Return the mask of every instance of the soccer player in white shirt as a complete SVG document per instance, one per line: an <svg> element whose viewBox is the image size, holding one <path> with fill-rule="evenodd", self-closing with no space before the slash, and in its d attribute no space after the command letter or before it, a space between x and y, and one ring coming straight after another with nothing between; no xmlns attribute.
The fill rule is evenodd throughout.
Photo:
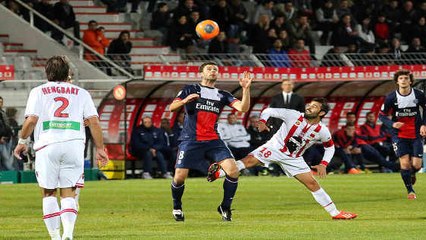
<svg viewBox="0 0 426 240"><path fill-rule="evenodd" d="M237 161L237 165L240 170L261 164L268 165L271 163L277 163L286 173L289 177L294 177L308 188L311 192L314 198L332 217L332 219L352 219L357 217L357 214L337 210L335 205L328 194L324 191L312 175L311 170L304 160L302 156L306 149L313 145L316 142L322 142L325 149L323 159L320 164L312 167L318 171L318 175L322 178L326 176L326 167L333 156L334 152L334 144L329 130L325 125L321 123L321 119L328 113L329 107L324 98L314 98L306 107L304 114L297 111L281 108L269 108L264 110L261 115L259 125L259 131L269 130L265 123L269 117L281 118L284 121L277 133L266 143L255 150L242 160ZM216 164L212 164L209 168L208 181L213 181L224 174L220 167Z"/></svg>
<svg viewBox="0 0 426 240"><path fill-rule="evenodd" d="M84 155L85 131L83 121L87 119L97 151L96 156L99 165L104 166L108 161L108 157L104 150L103 139L97 112L90 94L85 90L68 82L70 70L67 58L60 56L54 56L47 61L46 67L47 83L32 89L29 96L25 113L26 118L23 125L18 144L13 153L19 160L21 155L27 149L26 140L34 130L34 148L36 152L35 171L38 183L42 190L43 198L43 218L51 239L61 239L60 232L61 220L63 227L62 239L72 240L77 213L77 208L75 200L75 188L84 170ZM55 190L60 187L61 208L60 210Z"/></svg>

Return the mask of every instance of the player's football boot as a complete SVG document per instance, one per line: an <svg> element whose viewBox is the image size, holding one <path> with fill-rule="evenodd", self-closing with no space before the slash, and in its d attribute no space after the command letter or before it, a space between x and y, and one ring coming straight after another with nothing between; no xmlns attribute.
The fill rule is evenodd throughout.
<svg viewBox="0 0 426 240"><path fill-rule="evenodd" d="M207 181L210 182L212 182L219 178L220 172L221 167L220 166L218 163L214 163L210 165L208 169Z"/></svg>
<svg viewBox="0 0 426 240"><path fill-rule="evenodd" d="M416 173L414 172L415 173L411 173L411 184L414 185L415 184L417 179L416 178Z"/></svg>
<svg viewBox="0 0 426 240"><path fill-rule="evenodd" d="M416 193L414 192L410 192L409 194L408 192L407 198L410 200L415 200L416 198Z"/></svg>
<svg viewBox="0 0 426 240"><path fill-rule="evenodd" d="M348 220L356 218L358 216L357 214L348 212L340 211L341 212L337 215L333 217L332 218L332 219L337 220Z"/></svg>
<svg viewBox="0 0 426 240"><path fill-rule="evenodd" d="M175 220L178 221L184 221L184 214L182 210L180 209L174 209L172 213Z"/></svg>
<svg viewBox="0 0 426 240"><path fill-rule="evenodd" d="M232 221L232 213L231 209L227 209L223 208L220 204L217 209L217 212L218 210L219 214L221 214L223 222L224 221Z"/></svg>

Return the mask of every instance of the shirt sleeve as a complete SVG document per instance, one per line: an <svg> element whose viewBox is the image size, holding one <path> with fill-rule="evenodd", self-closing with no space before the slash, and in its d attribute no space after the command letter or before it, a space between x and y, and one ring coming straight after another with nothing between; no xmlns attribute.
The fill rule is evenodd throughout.
<svg viewBox="0 0 426 240"><path fill-rule="evenodd" d="M288 119L294 117L292 118L296 117L296 118L300 116L300 112L294 110L282 108L267 108L261 112L260 121L265 122L271 117L273 117L281 119L285 122L287 122Z"/></svg>
<svg viewBox="0 0 426 240"><path fill-rule="evenodd" d="M389 96L387 96L384 103L383 104L379 113L379 118L386 127L391 128L394 122L390 119L389 120L389 116L393 114L393 99L390 94Z"/></svg>
<svg viewBox="0 0 426 240"><path fill-rule="evenodd" d="M84 101L84 105L83 118L86 119L94 116L98 117L98 113L93 101L90 95L87 91L85 91L85 95L86 101Z"/></svg>
<svg viewBox="0 0 426 240"><path fill-rule="evenodd" d="M321 132L321 140L323 144L325 150L322 161L324 161L328 164L331 160L334 155L335 149L334 143L330 132L325 126Z"/></svg>
<svg viewBox="0 0 426 240"><path fill-rule="evenodd" d="M238 101L240 101L236 98L230 93L226 91L224 91L222 92L223 96L224 101L225 99L225 104L231 107L234 102Z"/></svg>
<svg viewBox="0 0 426 240"><path fill-rule="evenodd" d="M41 88L34 88L30 93L27 102L25 113L25 117L32 116L40 116L41 112L42 106L40 95L38 90Z"/></svg>
<svg viewBox="0 0 426 240"><path fill-rule="evenodd" d="M174 101L176 100L180 100L184 99L189 95L191 94L189 85L186 85L177 95L174 100Z"/></svg>

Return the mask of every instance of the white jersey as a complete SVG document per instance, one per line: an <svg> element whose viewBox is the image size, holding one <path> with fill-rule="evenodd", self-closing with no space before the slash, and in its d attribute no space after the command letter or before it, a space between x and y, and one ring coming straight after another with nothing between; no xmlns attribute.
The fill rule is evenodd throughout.
<svg viewBox="0 0 426 240"><path fill-rule="evenodd" d="M25 112L25 116L37 116L38 120L34 130L34 149L37 150L49 144L74 140L80 140L85 141L85 130L83 120L98 115L92 99L89 93L85 90L73 84L65 82L49 82L33 89L30 93Z"/></svg>
<svg viewBox="0 0 426 240"><path fill-rule="evenodd" d="M325 125L320 122L317 124L309 124L305 118L303 113L293 110L281 108L267 108L262 113L260 117L260 121L266 122L270 116L281 119L284 121L280 128L266 144L280 150L283 153L288 156L296 158L302 156L305 151L315 143L322 142L325 148L325 152L323 157L323 161L330 162L335 150L331 135L329 130Z"/></svg>

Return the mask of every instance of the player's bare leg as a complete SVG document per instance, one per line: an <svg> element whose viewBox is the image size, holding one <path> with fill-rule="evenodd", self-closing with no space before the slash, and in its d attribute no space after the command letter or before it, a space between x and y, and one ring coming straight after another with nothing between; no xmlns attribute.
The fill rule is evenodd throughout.
<svg viewBox="0 0 426 240"><path fill-rule="evenodd" d="M184 215L182 209L182 203L181 199L183 195L185 186L184 183L186 178L188 177L189 169L181 168L176 168L173 180L171 184L171 188L173 201L173 209L172 213L175 220L178 221L184 221Z"/></svg>
<svg viewBox="0 0 426 240"><path fill-rule="evenodd" d="M62 240L72 240L73 238L73 233L77 216L77 207L75 199L75 187L71 187L73 188L62 188L60 189L61 201L61 220L63 228L63 231Z"/></svg>
<svg viewBox="0 0 426 240"><path fill-rule="evenodd" d="M331 199L329 195L324 191L316 180L313 176L311 172L304 173L298 174L294 176L297 180L306 186L311 192L314 198L332 217L332 219L341 220L357 218L357 214L337 210L337 209L334 203Z"/></svg>
<svg viewBox="0 0 426 240"><path fill-rule="evenodd" d="M59 240L61 239L60 230L60 212L59 205L57 199L57 195L56 189L43 189L42 187L43 205L43 218L48 231L50 236L52 240Z"/></svg>

